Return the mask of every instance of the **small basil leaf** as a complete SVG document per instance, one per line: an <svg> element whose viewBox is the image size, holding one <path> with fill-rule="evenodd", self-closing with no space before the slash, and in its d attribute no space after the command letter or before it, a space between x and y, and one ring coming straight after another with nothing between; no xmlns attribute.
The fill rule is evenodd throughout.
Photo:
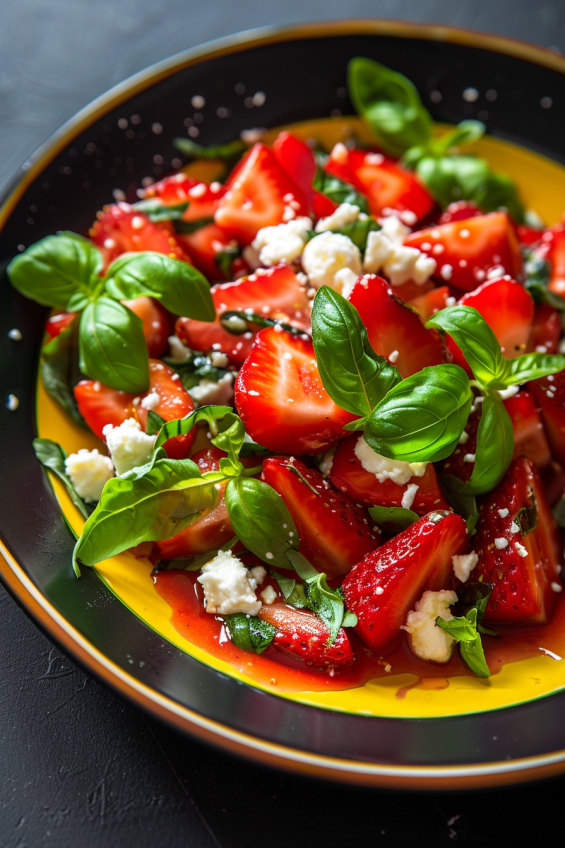
<svg viewBox="0 0 565 848"><path fill-rule="evenodd" d="M174 228L177 233L182 234L191 234L214 222L214 217L211 216L201 218L192 220L185 220L181 218L174 221Z"/></svg>
<svg viewBox="0 0 565 848"><path fill-rule="evenodd" d="M339 205L343 203L348 203L356 206L363 212L369 214L369 207L367 198L356 189L355 187L328 173L318 166L313 184L313 188L326 196Z"/></svg>
<svg viewBox="0 0 565 848"><path fill-rule="evenodd" d="M348 610L346 610L344 616L342 623L342 627L346 628L350 627L352 628L356 626L358 622L358 618L355 614Z"/></svg>
<svg viewBox="0 0 565 848"><path fill-rule="evenodd" d="M79 334L80 368L87 376L115 389L134 394L144 393L149 387L149 376L148 353L141 319L130 310L118 302L106 297L100 297L85 308L80 317Z"/></svg>
<svg viewBox="0 0 565 848"><path fill-rule="evenodd" d="M79 320L75 318L72 323L46 345L41 352L40 370L43 384L49 395L55 399L78 426L88 429L86 424L78 409L73 389L84 376L81 372L79 366L79 347L78 343L79 329Z"/></svg>
<svg viewBox="0 0 565 848"><path fill-rule="evenodd" d="M488 394L483 401L482 410L477 437L477 444L473 469L471 477L463 490L465 494L476 496L491 491L500 481L504 475L512 459L514 446L513 429L510 417L500 397L496 394Z"/></svg>
<svg viewBox="0 0 565 848"><path fill-rule="evenodd" d="M457 592L458 600L453 609L455 615L465 616L472 608L476 608L477 612L477 629L489 635L498 635L496 632L483 627L481 624L494 584L479 582L471 583L467 582L458 587Z"/></svg>
<svg viewBox="0 0 565 848"><path fill-rule="evenodd" d="M273 625L254 616L248 616L242 613L236 613L224 616L224 620L231 640L238 648L260 654L270 645L277 631Z"/></svg>
<svg viewBox="0 0 565 848"><path fill-rule="evenodd" d="M411 510L400 507L386 507L377 505L369 508L369 514L376 524L387 531L395 534L403 531L419 520L420 516Z"/></svg>
<svg viewBox="0 0 565 848"><path fill-rule="evenodd" d="M565 369L565 356L557 354L530 353L517 357L510 362L510 373L507 381L508 385L517 384L522 384L532 380L561 372Z"/></svg>
<svg viewBox="0 0 565 848"><path fill-rule="evenodd" d="M365 426L364 437L373 450L384 456L409 462L434 461L446 458L455 448L467 421L472 401L472 394L466 373L458 365L447 364L427 367L393 387L369 417Z"/></svg>
<svg viewBox="0 0 565 848"><path fill-rule="evenodd" d="M233 411L231 407L227 406L213 405L199 407L184 418L169 421L162 427L156 440L154 450L158 449L169 439L178 436L187 435L199 422L206 422L212 434L218 434L217 422L227 415L232 415Z"/></svg>
<svg viewBox="0 0 565 848"><path fill-rule="evenodd" d="M285 601L289 600L298 584L295 579L286 576L274 570L271 570L271 574L276 581L284 597Z"/></svg>
<svg viewBox="0 0 565 848"><path fill-rule="evenodd" d="M199 352L188 351L187 348L188 358L181 362L176 361L167 357L163 357L163 361L178 373L183 386L188 389L192 388L200 383L203 378L217 382L228 373L227 369L213 366L210 357Z"/></svg>
<svg viewBox="0 0 565 848"><path fill-rule="evenodd" d="M216 315L209 284L203 275L195 268L187 263L159 253L148 251L121 256L110 265L106 277L106 289L108 294L117 300L134 298L145 295L157 299L168 309L175 314L203 321L213 321Z"/></svg>
<svg viewBox="0 0 565 848"><path fill-rule="evenodd" d="M66 472L65 461L67 454L59 444L53 441L46 439L37 438L33 440L33 447L37 458L43 467L51 471L65 486L72 501L86 519L88 518L90 513L82 498L80 498L76 491L71 479Z"/></svg>
<svg viewBox="0 0 565 848"><path fill-rule="evenodd" d="M319 572L307 585L307 593L308 607L326 624L330 631L330 645L334 642L342 625L345 610L343 598L339 592L329 588L325 574Z"/></svg>
<svg viewBox="0 0 565 848"><path fill-rule="evenodd" d="M368 417L364 417L355 420L344 425L343 429L349 431L353 431L353 432L364 429Z"/></svg>
<svg viewBox="0 0 565 848"><path fill-rule="evenodd" d="M479 514L477 503L475 497L465 491L465 483L458 478L448 473L441 473L437 475L440 487L448 502L454 511L466 519L475 518L478 520Z"/></svg>
<svg viewBox="0 0 565 848"><path fill-rule="evenodd" d="M227 247L215 254L214 259L215 264L219 270L227 280L231 279L233 275L232 268L234 260L241 256L241 249L237 246L228 245Z"/></svg>
<svg viewBox="0 0 565 848"><path fill-rule="evenodd" d="M173 140L173 146L187 157L193 159L211 159L230 160L238 158L248 149L246 144L242 141L236 140L224 144L203 146L189 139L180 137Z"/></svg>
<svg viewBox="0 0 565 848"><path fill-rule="evenodd" d="M476 378L484 387L501 388L507 385L510 368L510 363L503 355L498 341L493 331L480 313L475 308L462 305L457 305L439 311L427 321L426 327L441 330L449 334L460 348Z"/></svg>
<svg viewBox="0 0 565 848"><path fill-rule="evenodd" d="M446 133L438 139L432 142L433 152L437 155L443 155L448 151L456 147L461 147L473 143L482 137L486 131L486 127L484 123L474 120L464 120L458 124L455 128Z"/></svg>
<svg viewBox="0 0 565 848"><path fill-rule="evenodd" d="M155 411L150 409L148 410L147 419L145 430L147 435L154 435L158 433L166 421L162 416L158 415Z"/></svg>
<svg viewBox="0 0 565 848"><path fill-rule="evenodd" d="M487 665L477 623L477 607L472 607L464 617L455 617L448 622L440 617L436 620L437 625L454 637L460 646L461 657L476 676L483 678L490 678L490 671Z"/></svg>
<svg viewBox="0 0 565 848"><path fill-rule="evenodd" d="M306 582L309 582L318 578L320 572L315 569L298 550L290 549L286 553L286 557L299 577Z"/></svg>
<svg viewBox="0 0 565 848"><path fill-rule="evenodd" d="M312 314L313 343L321 379L326 390L339 407L362 417L366 417L385 396L389 390L402 380L396 367L374 352L368 340L367 332L355 307L341 295L327 286L322 286L316 294Z"/></svg>
<svg viewBox="0 0 565 848"><path fill-rule="evenodd" d="M69 300L66 306L65 311L70 312L79 312L83 310L92 298L81 291L74 293Z"/></svg>
<svg viewBox="0 0 565 848"><path fill-rule="evenodd" d="M176 221L182 218L189 205L188 201L181 202L171 205L167 205L159 198L149 198L133 204L132 208L146 215L149 220L153 222L172 221Z"/></svg>
<svg viewBox="0 0 565 848"><path fill-rule="evenodd" d="M278 320L266 317L254 312L249 312L238 310L227 310L222 313L220 317L220 323L222 328L234 335L241 335L247 332L256 332L258 327L270 327L277 326L286 332L292 335L303 337L306 335L304 329L296 327Z"/></svg>
<svg viewBox="0 0 565 848"><path fill-rule="evenodd" d="M211 440L214 445L227 453L227 457L223 457L220 461L220 469L225 476L233 477L239 475L244 469L238 458L245 436L245 430L242 422L238 415L232 412L225 415L217 424L218 434Z"/></svg>
<svg viewBox="0 0 565 848"><path fill-rule="evenodd" d="M43 305L65 309L71 297L77 292L90 293L95 285L93 281L102 270L103 262L101 253L91 242L73 235L62 234L47 237L37 242L12 260L8 266L7 272L12 285L22 294Z"/></svg>

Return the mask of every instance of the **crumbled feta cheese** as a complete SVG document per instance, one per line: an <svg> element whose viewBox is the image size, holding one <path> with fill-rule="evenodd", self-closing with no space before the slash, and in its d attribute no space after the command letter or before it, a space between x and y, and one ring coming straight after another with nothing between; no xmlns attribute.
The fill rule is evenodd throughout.
<svg viewBox="0 0 565 848"><path fill-rule="evenodd" d="M508 545L509 544L507 539L503 537L497 537L499 538L495 538L494 543L495 547L499 550L505 549Z"/></svg>
<svg viewBox="0 0 565 848"><path fill-rule="evenodd" d="M360 211L358 206L346 202L339 205L337 209L330 216L320 219L317 223L315 229L317 233L333 230L338 230L358 220Z"/></svg>
<svg viewBox="0 0 565 848"><path fill-rule="evenodd" d="M551 588L554 592L558 593L562 592L562 588L563 588L561 584L555 581L554 580L551 584Z"/></svg>
<svg viewBox="0 0 565 848"><path fill-rule="evenodd" d="M334 277L334 288L341 293L344 298L348 299L351 294L356 283L360 276L349 268L343 268L337 272Z"/></svg>
<svg viewBox="0 0 565 848"><path fill-rule="evenodd" d="M338 233L324 232L312 238L306 245L302 255L302 266L308 276L311 286L317 289L324 285L336 288L334 279L338 271L347 268L360 276L362 272L361 255L358 247L347 237Z"/></svg>
<svg viewBox="0 0 565 848"><path fill-rule="evenodd" d="M349 154L346 146L343 143L339 142L334 145L329 157L338 163L343 164L347 161Z"/></svg>
<svg viewBox="0 0 565 848"><path fill-rule="evenodd" d="M318 466L319 470L325 477L329 476L332 468L334 457L336 449L332 448L325 453L322 458Z"/></svg>
<svg viewBox="0 0 565 848"><path fill-rule="evenodd" d="M515 542L514 545L515 549L522 558L527 556L528 552L525 546L524 546L519 542Z"/></svg>
<svg viewBox="0 0 565 848"><path fill-rule="evenodd" d="M143 432L138 422L134 418L130 418L117 427L109 424L104 427L102 431L118 476L122 476L131 470L146 463L150 458L157 435L150 436Z"/></svg>
<svg viewBox="0 0 565 848"><path fill-rule="evenodd" d="M228 356L224 353L217 351L213 351L210 355L211 365L217 368L226 368L229 362Z"/></svg>
<svg viewBox="0 0 565 848"><path fill-rule="evenodd" d="M498 509L498 513L501 518L506 518L509 514L509 510L508 508L504 508L502 509Z"/></svg>
<svg viewBox="0 0 565 848"><path fill-rule="evenodd" d="M458 440L459 445L460 444L464 444L468 441L469 437L469 434L465 431L463 431L460 436Z"/></svg>
<svg viewBox="0 0 565 848"><path fill-rule="evenodd" d="M425 591L422 597L415 605L415 610L408 613L407 622L401 627L408 632L410 647L414 654L423 660L444 663L450 660L456 640L452 635L436 625L436 620L439 616L446 621L452 620L453 616L449 607L457 602L457 596L454 591L442 590L437 592Z"/></svg>
<svg viewBox="0 0 565 848"><path fill-rule="evenodd" d="M364 272L371 273L377 273L392 254L393 244L384 231L370 231L368 235L367 240L363 264Z"/></svg>
<svg viewBox="0 0 565 848"><path fill-rule="evenodd" d="M517 394L520 390L520 385L512 385L502 390L498 390L498 393L503 401L510 398Z"/></svg>
<svg viewBox="0 0 565 848"><path fill-rule="evenodd" d="M371 231L368 236L363 265L364 271L368 273L378 273L382 270L393 286L401 285L409 280L422 284L427 281L436 268L436 261L415 248L404 246L396 236L396 231L389 227L388 231L384 227L379 231ZM388 217L385 222L393 219Z"/></svg>
<svg viewBox="0 0 565 848"><path fill-rule="evenodd" d="M230 403L233 397L233 374L229 371L216 382L205 378L201 380L198 385L187 390L197 405L216 404L222 405Z"/></svg>
<svg viewBox="0 0 565 848"><path fill-rule="evenodd" d="M478 555L475 551L470 553L462 555L456 555L452 556L452 562L455 576L463 583L467 581L471 572L478 562Z"/></svg>
<svg viewBox="0 0 565 848"><path fill-rule="evenodd" d="M224 615L236 613L242 613L255 616L263 605L256 595L257 581L239 559L228 550L219 552L212 560L203 567L200 576L196 579L203 587L206 603L206 611L211 614L219 614Z"/></svg>
<svg viewBox="0 0 565 848"><path fill-rule="evenodd" d="M410 463L399 460L393 460L377 454L369 445L361 435L355 445L354 452L365 470L375 475L380 483L388 479L401 486L406 484L414 476L421 477L425 474L427 463L421 462Z"/></svg>
<svg viewBox="0 0 565 848"><path fill-rule="evenodd" d="M263 603L269 605L273 603L278 599L278 595L275 589L269 584L260 594L260 598L262 599Z"/></svg>
<svg viewBox="0 0 565 848"><path fill-rule="evenodd" d="M271 267L283 263L289 264L300 257L307 239L307 233L311 230L313 225L311 219L307 217L299 217L280 225L266 227L259 230L251 246L259 255L259 262L266 267Z"/></svg>
<svg viewBox="0 0 565 848"><path fill-rule="evenodd" d="M511 524L511 528L510 529L511 533L516 533L520 531L520 526L514 519Z"/></svg>
<svg viewBox="0 0 565 848"><path fill-rule="evenodd" d="M70 478L78 495L87 502L94 502L99 501L105 483L114 476L114 469L112 461L109 457L101 455L97 449L90 451L86 449L81 449L76 453L70 454L65 460L66 473Z"/></svg>
<svg viewBox="0 0 565 848"><path fill-rule="evenodd" d="M175 362L182 362L187 361L190 357L190 351L176 335L171 335L168 340L170 350L169 357Z"/></svg>
<svg viewBox="0 0 565 848"><path fill-rule="evenodd" d="M468 453L464 455L463 460L464 462L469 463L474 463L476 458L476 455L472 453Z"/></svg>
<svg viewBox="0 0 565 848"><path fill-rule="evenodd" d="M404 225L399 217L395 214L379 219L379 223L382 227L382 231L387 237L391 241L395 243L402 244L404 240L411 232L410 228Z"/></svg>
<svg viewBox="0 0 565 848"><path fill-rule="evenodd" d="M389 362L393 364L395 364L397 361L399 357L399 351L397 350L393 350L388 357Z"/></svg>
<svg viewBox="0 0 565 848"><path fill-rule="evenodd" d="M141 407L148 410L155 410L159 406L161 399L157 391L152 391L146 395L146 397L141 400Z"/></svg>
<svg viewBox="0 0 565 848"><path fill-rule="evenodd" d="M401 503L401 507L409 510L412 506L417 492L419 488L419 484L409 484L406 489L402 497Z"/></svg>

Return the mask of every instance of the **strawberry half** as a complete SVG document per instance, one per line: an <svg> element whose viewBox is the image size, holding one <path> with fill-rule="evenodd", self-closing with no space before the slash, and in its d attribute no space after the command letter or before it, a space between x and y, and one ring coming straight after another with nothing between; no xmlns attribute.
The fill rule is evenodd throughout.
<svg viewBox="0 0 565 848"><path fill-rule="evenodd" d="M314 190L312 186L316 173L316 162L312 151L305 142L288 132L283 130L277 137L272 146L273 153L278 163L287 174L299 187L307 201L311 207L314 194Z"/></svg>
<svg viewBox="0 0 565 848"><path fill-rule="evenodd" d="M334 455L330 473L330 480L339 492L346 494L356 503L361 503L368 506L377 505L389 507L399 507L409 485L414 484L418 485L418 491L410 509L420 515L424 515L434 509L449 510L449 506L440 490L433 464L429 463L422 477L413 477L404 485L399 485L390 479L380 482L375 475L364 468L355 454L355 448L359 435L355 434L342 440L337 447Z"/></svg>
<svg viewBox="0 0 565 848"><path fill-rule="evenodd" d="M561 334L561 318L558 310L546 303L536 303L534 307L534 315L528 345L528 352L543 352L551 354L557 353Z"/></svg>
<svg viewBox="0 0 565 848"><path fill-rule="evenodd" d="M176 321L176 333L189 348L206 353L212 349L224 352L235 365L243 363L251 350L254 336L232 334L222 327L218 318L226 311L244 311L249 309L267 318L279 320L305 330L310 328L310 303L292 268L284 265L269 269L259 269L253 274L239 281L212 287L211 292L217 314L215 322L202 322L182 317Z"/></svg>
<svg viewBox="0 0 565 848"><path fill-rule="evenodd" d="M434 275L437 279L448 281L457 288L464 291L472 291L485 280L489 271L495 267L500 268L500 276L508 274L515 278L521 272L522 264L519 246L514 229L506 212L496 212L451 222L415 232L403 239L405 245L417 248L436 259L437 267Z"/></svg>
<svg viewBox="0 0 565 848"><path fill-rule="evenodd" d="M352 566L380 544L379 534L372 532L373 523L369 518L367 511L359 507L346 495L338 491L325 480L320 472L310 469L294 458L288 459L271 458L263 461L262 479L281 495L294 521L301 541L300 551L317 570L325 572L329 579L346 574Z"/></svg>
<svg viewBox="0 0 565 848"><path fill-rule="evenodd" d="M298 610L281 602L268 605L264 604L259 612L258 617L276 627L277 631L273 641L274 647L299 659L303 660L306 664L326 670L336 667L351 666L355 658L347 632L341 627L333 644L328 646L330 631L321 619L305 610Z"/></svg>
<svg viewBox="0 0 565 848"><path fill-rule="evenodd" d="M337 406L327 393L320 378L311 340L271 328L267 328L258 333L251 351L238 375L235 387L235 404L247 432L256 442L273 451L286 454L316 454L328 449L344 435L342 428L356 417Z"/></svg>
<svg viewBox="0 0 565 848"><path fill-rule="evenodd" d="M104 267L107 268L110 263L120 255L127 252L155 251L192 264L190 258L180 245L169 224L165 223L158 225L150 221L144 213L137 211L127 203L120 203L104 207L102 212L97 213L97 219L89 233L93 242L101 251L104 257Z"/></svg>
<svg viewBox="0 0 565 848"><path fill-rule="evenodd" d="M529 390L531 391L540 410L544 428L553 456L561 465L565 465L565 371L560 373L532 381L528 385Z"/></svg>
<svg viewBox="0 0 565 848"><path fill-rule="evenodd" d="M410 305L416 309L424 323L434 314L447 307L447 301L450 295L448 286L442 286L437 288L434 288L424 294L421 294L409 300Z"/></svg>
<svg viewBox="0 0 565 848"><path fill-rule="evenodd" d="M438 222L441 225L457 221L466 220L470 218L483 215L482 211L473 201L467 200L463 200L454 202L448 205L446 209L441 215Z"/></svg>
<svg viewBox="0 0 565 848"><path fill-rule="evenodd" d="M179 234L177 238L179 242L189 253L195 265L206 277L210 281L224 281L228 278L221 270L216 260L219 253L237 246L235 241L230 238L223 230L214 223L210 223L189 234ZM232 264L232 274L235 270L235 266L242 270L248 268L241 258L237 257ZM231 275L229 279L234 279Z"/></svg>
<svg viewBox="0 0 565 848"><path fill-rule="evenodd" d="M346 576L342 586L348 609L359 617L354 631L372 651L380 651L398 634L405 623L409 612L425 590L439 590L448 587L452 572L452 556L466 552L469 545L466 524L461 516L448 512L432 512L367 556Z"/></svg>
<svg viewBox="0 0 565 848"><path fill-rule="evenodd" d="M374 275L365 275L358 280L351 293L349 300L356 308L367 330L369 342L375 351L395 364L404 379L427 366L443 363L443 348L438 334L425 328L418 314L394 296L392 287L382 278Z"/></svg>
<svg viewBox="0 0 565 848"><path fill-rule="evenodd" d="M166 206L172 206L185 202L189 204L182 216L182 220L193 221L205 218L213 217L219 201L226 189L221 183L215 182L210 185L186 174L179 172L145 188L145 198L155 197L161 199Z"/></svg>
<svg viewBox="0 0 565 848"><path fill-rule="evenodd" d="M510 417L512 423L514 439L514 449L513 458L524 456L532 460L540 471L545 469L551 464L551 453L542 422L539 410L531 393L526 391L520 391L518 394L504 401L504 405Z"/></svg>
<svg viewBox="0 0 565 848"><path fill-rule="evenodd" d="M521 457L513 461L499 486L482 500L476 534L472 546L480 558L473 571L473 580L495 584L485 614L485 621L513 624L530 622L542 624L549 620L555 603L556 591L561 591L559 577L561 561L559 534L534 464L531 460Z"/></svg>

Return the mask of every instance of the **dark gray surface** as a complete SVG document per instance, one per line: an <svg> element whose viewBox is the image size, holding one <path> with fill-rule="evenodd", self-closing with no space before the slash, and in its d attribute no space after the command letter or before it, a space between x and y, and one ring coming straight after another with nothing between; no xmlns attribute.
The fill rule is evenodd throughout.
<svg viewBox="0 0 565 848"><path fill-rule="evenodd" d="M368 840L375 844L432 846L453 841L486 846L564 838L565 830L559 807L565 781L486 794L408 797L312 783L259 768L182 738L122 702L63 657L0 589L0 846L94 846L214 846L243 846L258 840L270 846L296 845L317 848ZM255 26L351 16L373 16L441 22L487 30L565 50L565 8L559 0L541 3L493 0L462 4L441 0L351 1L346 5L330 0L252 1L243 6L227 0L163 0L159 3L125 0L5 0L0 5L0 185L5 182L34 148L76 111L111 86L153 62L204 41Z"/></svg>

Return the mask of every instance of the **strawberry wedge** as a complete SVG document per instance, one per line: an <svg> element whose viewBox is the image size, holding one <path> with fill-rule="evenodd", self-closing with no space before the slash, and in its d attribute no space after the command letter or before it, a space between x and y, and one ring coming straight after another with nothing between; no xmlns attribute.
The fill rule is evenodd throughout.
<svg viewBox="0 0 565 848"><path fill-rule="evenodd" d="M340 628L333 644L329 645L330 632L326 625L319 618L308 611L296 609L283 603L274 603L270 605L263 605L257 616L276 627L277 631L273 641L274 647L283 652L304 661L308 665L325 670L343 666L351 666L355 658L349 638L344 628Z"/></svg>

